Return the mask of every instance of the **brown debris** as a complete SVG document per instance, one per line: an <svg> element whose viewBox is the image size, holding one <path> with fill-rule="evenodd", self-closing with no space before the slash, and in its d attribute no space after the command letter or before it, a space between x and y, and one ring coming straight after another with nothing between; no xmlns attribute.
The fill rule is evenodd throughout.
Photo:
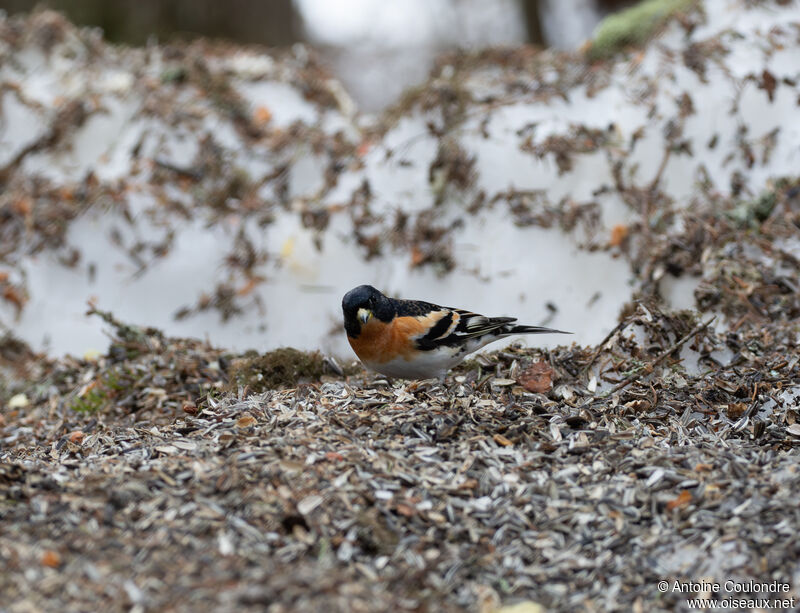
<svg viewBox="0 0 800 613"><path fill-rule="evenodd" d="M109 609L132 598L158 609L181 597L188 607L262 609L266 601L289 610L423 610L473 610L487 587L509 600L530 600L558 610L579 609L588 598L605 610L651 601L654 582L686 575L792 578L792 541L779 535L800 527L796 503L800 368L779 330L744 327L735 335L719 336L690 314L665 312L654 302L634 303L616 329L597 347L562 347L545 353L513 346L475 359L454 371L445 383L388 381L356 371L345 378L324 374L305 383L258 388L245 381L223 390L232 362L258 359L224 353L199 342L168 338L157 331L127 325L102 312L115 336L110 352L92 363L68 358L41 362L42 377L4 392L27 394L28 407L5 412L0 437L0 504L5 516L0 551L6 570L0 577L2 593L39 603L65 597L67 584L80 587L80 608ZM714 526L716 536L689 572L673 557ZM24 588L31 565L59 570L45 587ZM66 556L42 558L44 550L71 552ZM762 542L770 542L770 556L763 556ZM677 606L677 594L661 604ZM113 552L96 545L113 541Z"/></svg>
<svg viewBox="0 0 800 613"><path fill-rule="evenodd" d="M19 610L63 610L489 611L504 602L541 603L546 610L670 610L683 606L685 594L654 595L658 580L749 579L791 583L796 577L800 431L800 371L797 353L800 312L796 243L800 204L797 178L778 180L763 195L723 198L709 188L687 209L667 197L660 180L671 155L688 155L680 123L696 108L689 94L677 92L678 115L667 131L668 147L654 176L636 185L617 158L635 151L613 151L613 190L637 217L586 245L628 257L643 286L604 340L595 346L564 346L545 352L512 346L474 359L453 371L445 383L388 381L295 349L237 355L197 340L170 338L157 330L130 325L92 308L112 329L112 345L98 360L41 357L8 333L0 339L0 593ZM596 202L549 202L546 193L511 189L496 194L474 193L474 154L450 139L472 108L484 114L498 99L476 101L459 80L479 65L506 72L496 96L521 94L545 101L583 83L589 96L608 83L608 68L577 66L568 58L524 47L443 58L455 70L407 96L402 113L417 107L436 115L427 128L439 145L429 178L436 190L429 210L381 219L368 180L344 204L366 257L406 247L412 264L452 269L452 224L444 226L433 209L442 198L465 198L470 215L503 202L516 224L592 228L600 210ZM180 82L199 88L251 143L288 156L296 140L330 155L326 189L379 138L377 133L350 143L301 124L276 130L267 108L251 112L205 56L232 50L202 43L164 48L166 71L145 95L148 113L190 127L197 117L179 115L169 103ZM57 248L67 264L81 261L64 243L67 224L97 199L125 209L124 186L104 185L91 174L75 186L14 180L17 159L0 173L8 182L0 199L0 256L6 258L24 243L30 254ZM286 159L261 183L230 167L217 143L207 139L188 168L153 160L154 189L173 181L194 193L213 223L230 215L271 223L273 207L289 207ZM242 229L225 263L232 275L185 308L185 315L213 308L225 318L260 305L252 299L265 259ZM530 154L551 159L565 172L577 155L607 149L615 131L575 129L539 143L518 134ZM698 277L697 311L669 311L660 295L664 275ZM65 102L45 138L58 142L97 109ZM119 244L142 269L170 250L172 234L126 246ZM306 97L324 105L334 104L322 71L309 61L300 80ZM747 166L767 160L776 135L757 143L742 129L736 155ZM32 32L46 49L74 31L59 19L37 17ZM725 49L699 45L688 49L682 60L702 78ZM330 214L299 203L304 227L323 230ZM755 77L769 99L781 84L765 73ZM0 285L17 288L16 277L4 258ZM189 218L193 211L165 196L164 208ZM13 22L3 21L8 44L22 44ZM275 202L260 202L259 190L272 181Z"/></svg>
<svg viewBox="0 0 800 613"><path fill-rule="evenodd" d="M552 383L554 372L552 368L547 364L543 362L534 362L518 376L517 381L527 390L534 393L540 393L545 394L549 392L552 387Z"/></svg>

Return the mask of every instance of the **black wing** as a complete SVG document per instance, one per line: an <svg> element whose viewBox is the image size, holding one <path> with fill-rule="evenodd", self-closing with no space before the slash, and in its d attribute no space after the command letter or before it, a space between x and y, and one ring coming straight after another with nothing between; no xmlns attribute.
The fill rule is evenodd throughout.
<svg viewBox="0 0 800 613"><path fill-rule="evenodd" d="M515 325L517 319L512 317L488 317L469 311L441 306L423 301L405 300L396 300L395 304L398 316L408 316L422 318L435 312L444 314L424 335L415 339L419 350L431 350L440 347L455 347L463 345L473 339L489 335L498 338L515 334L556 333L570 334L571 333L544 327Z"/></svg>
<svg viewBox="0 0 800 613"><path fill-rule="evenodd" d="M489 318L482 315L458 309L438 308L447 312L425 335L416 341L420 349L428 350L443 346L456 346L463 345L471 339L494 333L500 336L514 333L509 331L516 319L509 317L501 317Z"/></svg>

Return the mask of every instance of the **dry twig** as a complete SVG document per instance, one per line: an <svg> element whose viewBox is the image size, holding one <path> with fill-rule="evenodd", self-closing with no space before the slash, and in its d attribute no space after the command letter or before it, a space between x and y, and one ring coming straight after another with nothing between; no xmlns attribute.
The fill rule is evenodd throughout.
<svg viewBox="0 0 800 613"><path fill-rule="evenodd" d="M638 368L633 373L604 393L601 397L606 397L626 387L635 380L639 378L644 371L648 372L652 372L653 368L675 351L700 332L706 329L717 317L713 317L705 323L700 324L687 334L660 354L653 360Z"/></svg>

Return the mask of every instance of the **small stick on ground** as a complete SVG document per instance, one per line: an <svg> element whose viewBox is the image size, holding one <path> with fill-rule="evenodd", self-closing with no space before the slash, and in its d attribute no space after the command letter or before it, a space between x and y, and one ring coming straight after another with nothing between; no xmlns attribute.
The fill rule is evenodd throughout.
<svg viewBox="0 0 800 613"><path fill-rule="evenodd" d="M601 397L605 398L614 393L624 388L640 377L643 371L652 372L653 368L668 356L683 345L689 340L708 327L717 317L713 317L704 323L698 325L690 332L661 353L653 360L638 368L629 376L604 393Z"/></svg>
<svg viewBox="0 0 800 613"><path fill-rule="evenodd" d="M597 346L597 348L590 360L583 368L581 372L581 376L585 375L593 365L606 344L612 337L616 333L627 325L628 321L622 321L617 324Z"/></svg>

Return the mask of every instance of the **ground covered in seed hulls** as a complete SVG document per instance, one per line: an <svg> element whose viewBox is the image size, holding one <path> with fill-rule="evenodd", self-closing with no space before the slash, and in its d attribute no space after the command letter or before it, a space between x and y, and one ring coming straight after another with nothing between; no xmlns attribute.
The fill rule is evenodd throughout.
<svg viewBox="0 0 800 613"><path fill-rule="evenodd" d="M237 352L127 323L90 305L90 313L105 320L113 340L107 352L92 359L41 356L8 332L0 343L0 612L51 610L491 611L521 601L556 610L681 610L692 593L658 589L658 583L739 580L790 585L773 596L799 598L799 505L800 184L791 164L791 124L759 138L747 132L757 113L737 116L736 150L719 158L720 179L700 181L690 198L675 190L695 174L670 170L670 162L698 151L698 165L731 139L715 134L704 144L698 122L684 129L684 121L700 112L705 97L682 94L649 132L665 133L663 160L645 182L633 179L639 130L621 143L585 120L535 140L532 125L515 132L512 142L537 158L553 156L559 173L580 168L580 156L608 145L614 173L592 185L593 200L613 192L638 216L591 235L600 210L594 202L524 191L473 193L475 152L452 139L470 104L496 105L494 94L479 98L444 76L407 98L399 112L441 110L442 121L429 124L439 143L429 169L436 208L452 190L475 211L507 201L516 226L587 227L586 249L605 249L632 263L634 297L607 338L595 346L565 346L546 352L516 347L477 357L452 373L444 383L387 381L325 356L286 348L265 354ZM343 172L361 172L360 133L344 139L298 124L274 126L266 106L248 114L200 44L188 49L165 49L163 70L142 56L144 80L88 78L90 95L35 107L53 124L3 162L2 253L12 272L0 271L1 299L23 314L28 297L15 249L27 246L26 255L61 246L65 266L77 264L81 254L64 243L64 223L95 202L122 202L123 187L89 174L78 182L23 177L24 159L60 141L103 107L85 104L95 87L139 92L144 116L159 114L194 131L209 111L203 104L184 116L168 105L184 83L198 89L235 121L248 160L257 142L273 153L275 162L248 183L210 136L183 167L156 148L140 160L136 145L131 173L150 168L142 187L183 215L198 210L160 189L168 178L195 190L213 225L230 213L252 216L265 228L290 200L285 169L306 157L292 139L320 150L324 194ZM385 237L409 247L412 267L452 268L451 230L435 227L433 207L412 218L398 213L393 235L374 216L372 183L359 180L352 195L317 208L316 196L302 196L297 206L304 226L324 228L337 215L347 215L365 257L378 257ZM548 60L524 50L454 57L449 71L471 77L483 64L500 93L560 98L561 88L587 82L590 98L610 80L608 67L593 64L587 74L557 57L555 78L520 80L523 74L553 73ZM759 40L776 62L744 74L738 91L795 101L797 84L790 56L798 28L771 26ZM241 231L228 261L241 285L221 285L176 314L181 319L212 308L234 317L260 279L263 255ZM704 83L723 56L744 57L729 50L743 35L723 32L671 53ZM10 23L2 32L11 52L29 38L39 45L84 40L61 20L46 13L30 23ZM167 232L163 244L133 242L129 256L142 266L168 252L174 234ZM692 311L670 311L666 281L690 281ZM220 73L267 70L233 55ZM317 107L334 107L333 90L305 89ZM276 206L268 209L254 190L274 181ZM641 95L673 82L646 71ZM79 45L88 64L103 56L93 38ZM313 62L291 57L288 62L325 84ZM25 87L4 88L26 106ZM691 17L680 25L689 36L698 26ZM763 4L772 12L790 3Z"/></svg>
<svg viewBox="0 0 800 613"><path fill-rule="evenodd" d="M743 318L738 331L716 334L710 315L662 312L655 301L644 299L633 305L607 340L595 348L564 347L546 353L515 347L471 360L442 384L394 382L363 374L345 376L336 361L311 355L285 370L286 384L257 385L272 371L268 358L232 355L199 341L167 338L157 330L129 326L102 312L114 340L108 353L92 361L38 357L9 337L2 343L2 369L10 381L0 428L0 586L5 610L185 610L490 611L521 599L555 610L650 610L682 608L687 594L658 592L657 581L749 580L798 584L800 509L797 504L800 376L796 346L797 326L780 313Z"/></svg>

